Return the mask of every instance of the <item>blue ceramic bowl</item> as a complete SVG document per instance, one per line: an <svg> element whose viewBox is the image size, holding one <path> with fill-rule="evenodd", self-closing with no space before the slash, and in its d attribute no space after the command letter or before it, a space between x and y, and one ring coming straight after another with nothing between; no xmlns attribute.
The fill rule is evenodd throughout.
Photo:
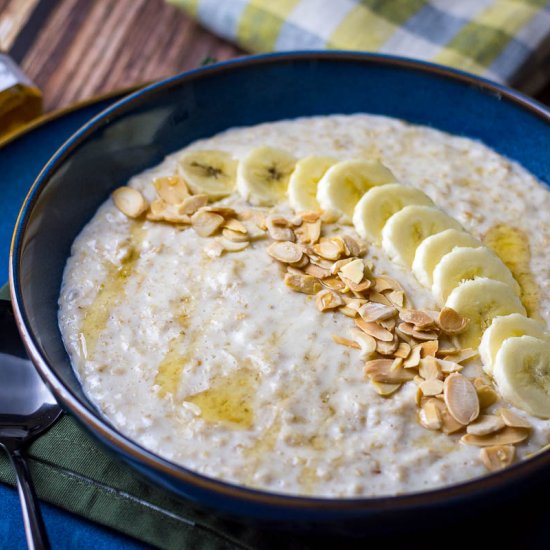
<svg viewBox="0 0 550 550"><path fill-rule="evenodd" d="M309 52L258 56L214 65L177 76L141 90L115 104L80 129L51 159L31 189L21 211L14 234L10 265L12 298L24 342L39 371L63 406L118 456L153 481L199 503L242 517L338 528L349 525L363 529L423 514L427 508L444 515L452 506L477 503L518 491L549 468L550 456L548 452L496 474L456 486L413 495L384 498L322 499L283 496L248 489L206 477L164 460L127 438L102 417L83 393L63 345L57 323L57 303L63 270L73 240L114 188L124 184L133 175L160 162L166 154L228 128L302 116L365 112L390 116L483 141L487 145L522 164L543 182L550 183L550 111L518 93L465 74L432 65L389 57L355 53Z"/></svg>

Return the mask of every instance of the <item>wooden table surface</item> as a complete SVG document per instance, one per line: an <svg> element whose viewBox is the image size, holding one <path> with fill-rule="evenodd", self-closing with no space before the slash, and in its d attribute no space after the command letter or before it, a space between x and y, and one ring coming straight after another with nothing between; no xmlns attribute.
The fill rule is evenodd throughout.
<svg viewBox="0 0 550 550"><path fill-rule="evenodd" d="M198 66L207 57L223 60L246 54L242 50L205 30L179 10L161 0L0 0L0 50L7 51L44 93L44 107L47 112L65 106L73 102L122 88L159 79ZM536 98L550 105L550 84Z"/></svg>

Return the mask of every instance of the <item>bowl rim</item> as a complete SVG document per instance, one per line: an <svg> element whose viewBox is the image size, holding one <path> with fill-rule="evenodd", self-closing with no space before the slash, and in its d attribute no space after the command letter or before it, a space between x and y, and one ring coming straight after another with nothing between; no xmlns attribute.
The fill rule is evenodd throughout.
<svg viewBox="0 0 550 550"><path fill-rule="evenodd" d="M325 51L310 50L304 51L262 54L233 59L187 71L144 87L119 100L95 116L81 127L59 147L40 172L27 194L19 212L12 237L9 259L9 281L11 298L17 324L24 344L35 366L58 400L89 430L125 456L161 475L165 475L204 491L209 491L240 502L296 511L301 510L325 516L381 510L395 511L447 503L453 500L471 498L481 491L486 492L500 489L533 475L545 467L550 467L550 449L505 469L456 484L419 492L356 498L318 497L286 494L251 488L207 476L172 462L146 449L106 422L99 413L94 413L81 403L79 398L57 376L54 369L40 352L37 338L28 325L28 316L22 293L20 275L21 246L31 211L51 176L63 163L66 157L92 134L106 123L111 115L116 115L138 99L145 99L160 90L166 90L209 75L248 66L292 61L343 60L385 65L427 73L476 87L479 91L491 94L500 100L504 99L530 112L545 121L550 123L550 110L539 102L513 89L463 71L427 62L389 55L349 51Z"/></svg>

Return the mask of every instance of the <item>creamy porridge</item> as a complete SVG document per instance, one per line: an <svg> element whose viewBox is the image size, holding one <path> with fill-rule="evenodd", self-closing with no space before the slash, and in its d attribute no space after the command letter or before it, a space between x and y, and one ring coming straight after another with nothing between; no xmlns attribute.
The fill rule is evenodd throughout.
<svg viewBox="0 0 550 550"><path fill-rule="evenodd" d="M388 118L361 114L300 119L231 130L195 143L134 178L112 198L104 203L76 240L65 270L58 318L66 347L88 395L119 430L163 457L210 476L275 492L327 496L387 495L426 490L476 477L532 454L550 442L548 362L550 355L546 325L550 320L550 227L543 218L550 209L550 193L527 172L479 143ZM263 182L263 169L272 181Z"/></svg>

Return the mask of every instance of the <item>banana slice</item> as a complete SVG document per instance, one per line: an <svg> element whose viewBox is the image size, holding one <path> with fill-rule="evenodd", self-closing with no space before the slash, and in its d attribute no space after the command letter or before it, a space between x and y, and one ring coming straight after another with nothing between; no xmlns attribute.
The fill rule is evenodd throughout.
<svg viewBox="0 0 550 550"><path fill-rule="evenodd" d="M218 199L231 194L235 186L235 181L238 161L226 152L214 150L196 150L184 154L179 160L180 172L188 186L195 194L200 193L206 194L212 199Z"/></svg>
<svg viewBox="0 0 550 550"><path fill-rule="evenodd" d="M519 298L512 288L505 283L486 278L480 278L464 282L453 290L444 304L470 320L467 330L459 335L460 343L463 348L478 348L482 334L495 317L517 313L525 314L525 310Z"/></svg>
<svg viewBox="0 0 550 550"><path fill-rule="evenodd" d="M303 158L297 163L294 171L290 177L288 188L288 193L290 206L297 212L314 211L320 210L320 206L316 198L318 183L330 167L337 163L337 159L329 157L317 156L314 155Z"/></svg>
<svg viewBox="0 0 550 550"><path fill-rule="evenodd" d="M283 200L286 193L290 177L296 165L296 159L286 151L266 146L262 146L252 150L245 159L240 162L237 171L237 188L242 197L253 205L271 206Z"/></svg>
<svg viewBox="0 0 550 550"><path fill-rule="evenodd" d="M394 214L408 205L419 205L434 206L433 202L424 192L414 187L396 183L372 188L363 195L355 207L353 215L353 223L358 234L363 238L380 245L382 230L387 220Z"/></svg>
<svg viewBox="0 0 550 550"><path fill-rule="evenodd" d="M328 170L319 182L317 190L317 199L322 209L341 217L341 221L351 223L354 209L361 196L372 187L396 181L392 172L377 160L372 161L358 159L339 162Z"/></svg>
<svg viewBox="0 0 550 550"><path fill-rule="evenodd" d="M412 265L412 269L415 276L420 283L427 287L431 287L433 282L433 271L443 256L450 252L456 247L479 247L483 244L477 239L467 232L455 229L448 229L439 233L430 236L420 243L416 251Z"/></svg>
<svg viewBox="0 0 550 550"><path fill-rule="evenodd" d="M550 343L526 334L525 336L507 338L503 343L495 358L493 374L499 390L504 399L532 415L544 418L550 418Z"/></svg>
<svg viewBox="0 0 550 550"><path fill-rule="evenodd" d="M508 315L494 318L490 326L483 334L479 348L480 355L483 363L483 368L488 374L492 375L494 362L497 354L503 342L509 338L518 337L526 335L548 341L550 336L545 330L545 326L541 322L516 313Z"/></svg>
<svg viewBox="0 0 550 550"><path fill-rule="evenodd" d="M481 277L502 281L510 286L519 297L520 289L518 284L505 264L491 250L483 246L478 248L462 247L457 247L443 257L434 269L433 278L432 292L438 301L443 302L454 288L458 287L461 282Z"/></svg>
<svg viewBox="0 0 550 550"><path fill-rule="evenodd" d="M382 234L382 247L391 259L395 260L407 266L411 265L417 248L421 242L429 236L450 228L461 229L457 221L450 217L442 211L435 207L416 205L409 205L391 216L383 227Z"/></svg>

